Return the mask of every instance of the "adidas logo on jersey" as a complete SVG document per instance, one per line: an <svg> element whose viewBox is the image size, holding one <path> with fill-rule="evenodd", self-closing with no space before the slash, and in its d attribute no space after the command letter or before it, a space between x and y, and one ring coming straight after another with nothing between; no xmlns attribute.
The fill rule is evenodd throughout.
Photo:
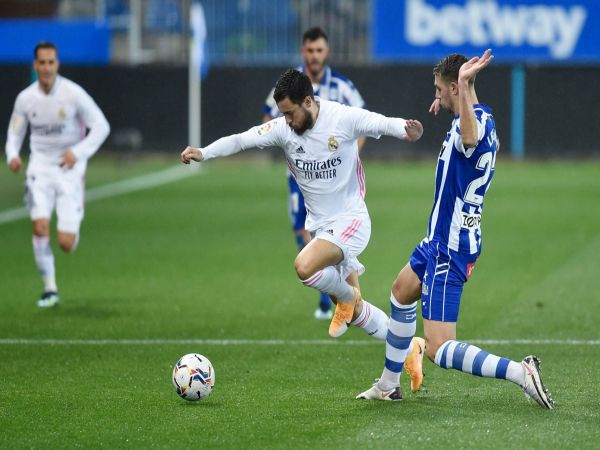
<svg viewBox="0 0 600 450"><path fill-rule="evenodd" d="M305 152L302 146L298 147L295 151L295 153L305 153Z"/></svg>

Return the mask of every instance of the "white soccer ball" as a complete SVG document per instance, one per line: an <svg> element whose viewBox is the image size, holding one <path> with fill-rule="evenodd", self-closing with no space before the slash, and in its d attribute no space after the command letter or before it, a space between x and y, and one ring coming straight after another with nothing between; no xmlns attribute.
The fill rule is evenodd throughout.
<svg viewBox="0 0 600 450"><path fill-rule="evenodd" d="M215 380L215 374L214 369L210 361L203 355L196 353L191 353L183 356L177 361L174 367L172 377L173 384L178 395L184 399L190 401L196 401L206 397L210 394L213 388Z"/></svg>

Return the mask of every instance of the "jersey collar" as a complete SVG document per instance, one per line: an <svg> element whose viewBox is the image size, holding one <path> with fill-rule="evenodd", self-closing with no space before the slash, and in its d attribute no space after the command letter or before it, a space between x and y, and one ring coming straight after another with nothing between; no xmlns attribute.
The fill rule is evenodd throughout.
<svg viewBox="0 0 600 450"><path fill-rule="evenodd" d="M38 86L37 85L39 92L40 92L44 95L51 96L55 95L62 80L61 76L57 74L54 85L52 87L49 93L47 94L44 92L39 83L39 81L36 81Z"/></svg>

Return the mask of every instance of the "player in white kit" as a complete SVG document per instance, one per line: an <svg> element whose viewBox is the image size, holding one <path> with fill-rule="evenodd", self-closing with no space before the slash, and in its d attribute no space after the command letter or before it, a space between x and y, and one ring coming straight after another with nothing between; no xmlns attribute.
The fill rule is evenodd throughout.
<svg viewBox="0 0 600 450"><path fill-rule="evenodd" d="M50 222L54 209L57 214L57 239L62 251L73 252L78 244L80 226L84 213L84 178L88 159L94 154L109 134L109 124L94 100L77 84L58 75L59 64L56 46L49 42L41 42L35 47L33 67L37 74L38 80L25 89L17 96L9 126L6 147L7 162L10 170L16 173L21 169L22 163L19 153L28 127L30 127L30 157L26 175L26 191L25 200L33 225L33 235L32 239L35 261L44 284L44 292L36 304L40 307L55 307L60 303L55 274L54 258L50 243Z"/></svg>
<svg viewBox="0 0 600 450"><path fill-rule="evenodd" d="M296 69L306 74L311 80L314 95L324 100L335 101L346 105L365 108L365 104L360 94L351 81L328 65L327 60L331 52L326 34L319 26L308 29L303 35L301 53L305 63ZM310 233L304 228L307 215L304 198L295 179L288 169L289 205L290 218L299 252L310 242ZM320 292L318 306L314 313L314 317L319 320L330 320L333 314L331 301L328 295ZM274 87L265 100L263 122L265 123L281 115L273 96ZM362 137L358 140L359 153L364 144L366 138Z"/></svg>
<svg viewBox="0 0 600 450"><path fill-rule="evenodd" d="M222 138L204 148L187 147L181 154L181 162L200 161L233 154L249 148L276 146L284 151L289 169L300 187L305 199L307 212L306 228L314 238L295 258L295 269L302 283L330 295L337 305L328 332L333 337L341 336L351 323L371 334L382 334L381 339L387 334L387 315L369 314L368 303L362 300L357 277L364 272L364 267L357 258L365 248L370 237L371 223L365 201L365 176L358 152L357 141L360 136L378 137L386 135L410 141L419 140L423 130L419 121L388 117L362 109L320 99L314 96L311 81L306 75L296 70L289 70L280 77L274 92L274 98L282 116L242 133Z"/></svg>

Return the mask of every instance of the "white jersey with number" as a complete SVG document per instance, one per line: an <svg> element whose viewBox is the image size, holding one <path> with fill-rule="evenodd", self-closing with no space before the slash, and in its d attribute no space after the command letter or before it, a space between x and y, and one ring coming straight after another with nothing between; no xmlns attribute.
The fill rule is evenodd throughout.
<svg viewBox="0 0 600 450"><path fill-rule="evenodd" d="M62 161L65 150L70 148L78 160L73 170L81 174L85 172L87 161L97 150L108 135L110 129L107 120L92 98L77 84L58 75L54 85L47 95L36 81L21 92L17 97L9 125L6 152L8 161L18 156L28 125L31 131L30 140L31 155L27 172L45 170L55 171Z"/></svg>
<svg viewBox="0 0 600 450"><path fill-rule="evenodd" d="M357 139L362 136L378 138L383 134L401 138L405 136L405 121L401 119L391 118L359 108L351 107L317 98L320 108L318 115L313 127L300 135L294 132L283 117L277 118L239 134L221 139L201 150L205 159L232 154L242 150L255 147L261 148L276 146L284 150L288 166L303 193L307 210L306 229L313 231L340 216L368 213L365 203L365 176L358 152Z"/></svg>

